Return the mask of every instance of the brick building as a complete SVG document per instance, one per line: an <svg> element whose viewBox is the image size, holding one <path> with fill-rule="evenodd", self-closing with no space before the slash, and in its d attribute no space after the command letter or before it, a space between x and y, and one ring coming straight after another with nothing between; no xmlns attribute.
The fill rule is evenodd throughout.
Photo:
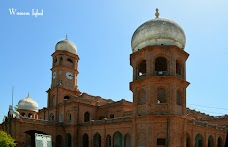
<svg viewBox="0 0 228 147"><path fill-rule="evenodd" d="M218 117L213 117L197 111L186 108L186 89L190 83L186 79L186 64L189 54L184 51L186 39L183 29L179 25L173 21L159 17L158 10L155 18L146 22L137 28L132 37L132 53L130 56L130 64L133 69L133 78L130 84L130 89L133 93L133 103L123 99L119 101L112 100L90 95L84 92L79 91L77 83L78 67L79 58L76 47L68 38L57 43L55 47L55 51L52 55L53 60L52 69L52 78L51 87L47 90L48 98L47 108L38 109L38 104L29 96L19 101L18 106L18 111L14 111L10 105L9 113L2 124L3 130L11 134L16 140L18 147L31 146L35 146L34 137L35 133L47 134L52 136L52 143L54 147L87 147L91 146L96 147L166 147L221 147L225 146L227 132L228 120L228 116Z"/></svg>

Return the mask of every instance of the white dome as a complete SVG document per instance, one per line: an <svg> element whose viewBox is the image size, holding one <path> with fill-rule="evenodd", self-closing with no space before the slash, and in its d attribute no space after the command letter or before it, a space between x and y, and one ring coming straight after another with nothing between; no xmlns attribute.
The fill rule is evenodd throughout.
<svg viewBox="0 0 228 147"><path fill-rule="evenodd" d="M77 54L77 49L75 45L70 41L69 41L67 37L65 38L67 39L58 42L55 47L55 51L60 50L64 50L74 54Z"/></svg>
<svg viewBox="0 0 228 147"><path fill-rule="evenodd" d="M185 34L183 30L178 24L173 21L166 19L162 18L158 18L158 15L157 18L147 21L137 28L132 37L131 44L133 53L143 48L148 46L161 45L174 45L182 49L184 49L186 43L186 39Z"/></svg>
<svg viewBox="0 0 228 147"><path fill-rule="evenodd" d="M25 98L20 100L18 104L18 110L22 110L37 111L38 110L38 106L37 102L33 100L33 99L29 97L29 95Z"/></svg>

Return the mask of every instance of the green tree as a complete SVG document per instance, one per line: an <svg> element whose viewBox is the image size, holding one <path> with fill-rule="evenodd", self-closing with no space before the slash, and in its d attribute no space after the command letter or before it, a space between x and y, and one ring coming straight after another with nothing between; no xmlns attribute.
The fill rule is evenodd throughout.
<svg viewBox="0 0 228 147"><path fill-rule="evenodd" d="M15 111L19 110L18 109L18 105L15 105L14 108Z"/></svg>
<svg viewBox="0 0 228 147"><path fill-rule="evenodd" d="M13 141L15 141L10 135L5 132L0 130L0 147L15 147L16 145L17 144Z"/></svg>

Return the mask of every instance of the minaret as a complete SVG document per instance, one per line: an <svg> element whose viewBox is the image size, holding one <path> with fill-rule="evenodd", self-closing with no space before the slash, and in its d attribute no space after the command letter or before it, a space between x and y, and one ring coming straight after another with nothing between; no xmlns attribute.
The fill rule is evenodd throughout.
<svg viewBox="0 0 228 147"><path fill-rule="evenodd" d="M78 70L78 64L79 56L77 55L77 51L76 47L72 42L68 40L68 36L63 40L58 42L55 47L55 51L52 55L53 60L52 69L51 67L52 75L51 87L48 91L48 107L56 106L60 103L64 102L64 100L70 99L72 95L76 95L79 94L77 82Z"/></svg>
<svg viewBox="0 0 228 147"><path fill-rule="evenodd" d="M157 142L159 146L161 141L165 144L169 144L169 137L168 128L170 121L170 116L181 118L186 114L186 89L189 84L186 80L186 61L189 55L184 50L186 40L184 32L182 28L178 24L173 21L159 17L158 9L156 9L155 18L144 23L136 29L132 37L131 46L132 44L132 53L130 56L130 63L133 69L133 80L130 84L130 89L133 93L133 116L135 118L135 124L141 124L146 126L154 128L154 125L150 126L151 124L156 123L156 119L162 123L158 125L161 127L165 125L164 129L160 130L164 133L159 137L151 137L151 132L136 127L134 136L140 139L132 144L136 146L153 144ZM142 117L148 120L148 122L141 122L140 119ZM156 138L159 140L151 140L148 138ZM177 145L181 145L184 143L179 139L180 143ZM139 134L144 131L144 136ZM148 140L142 142L146 137ZM185 121L181 119L181 124ZM149 120L154 120L150 122Z"/></svg>

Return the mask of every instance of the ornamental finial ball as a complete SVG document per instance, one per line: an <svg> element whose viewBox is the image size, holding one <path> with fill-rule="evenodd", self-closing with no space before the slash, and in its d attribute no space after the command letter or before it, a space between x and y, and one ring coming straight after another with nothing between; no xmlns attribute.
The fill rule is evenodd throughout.
<svg viewBox="0 0 228 147"><path fill-rule="evenodd" d="M156 18L159 18L159 10L160 9L156 8L156 13L155 14Z"/></svg>

